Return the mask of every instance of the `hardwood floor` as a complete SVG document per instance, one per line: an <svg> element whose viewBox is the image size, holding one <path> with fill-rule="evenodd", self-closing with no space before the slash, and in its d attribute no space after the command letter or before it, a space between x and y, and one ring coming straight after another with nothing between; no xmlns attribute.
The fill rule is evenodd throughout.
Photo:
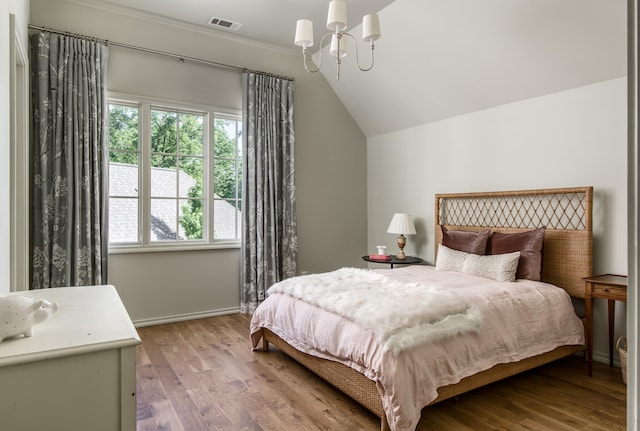
<svg viewBox="0 0 640 431"><path fill-rule="evenodd" d="M379 420L359 405L274 348L269 352L251 351L248 338L249 316L230 315L170 324L138 328L142 341L137 352L137 431L282 430L379 430ZM562 431L580 430L603 431L625 430L626 412L626 387L622 381L620 369L595 362L592 379L586 375L586 365L580 357L570 357L424 409L417 431L547 430Z"/></svg>

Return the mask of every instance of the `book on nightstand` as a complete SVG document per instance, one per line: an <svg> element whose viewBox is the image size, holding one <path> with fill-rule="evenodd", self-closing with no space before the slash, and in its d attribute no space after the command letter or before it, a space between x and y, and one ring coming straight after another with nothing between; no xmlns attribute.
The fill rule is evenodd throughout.
<svg viewBox="0 0 640 431"><path fill-rule="evenodd" d="M370 253L369 258L373 260L390 261L392 256L388 255L374 254L371 254Z"/></svg>

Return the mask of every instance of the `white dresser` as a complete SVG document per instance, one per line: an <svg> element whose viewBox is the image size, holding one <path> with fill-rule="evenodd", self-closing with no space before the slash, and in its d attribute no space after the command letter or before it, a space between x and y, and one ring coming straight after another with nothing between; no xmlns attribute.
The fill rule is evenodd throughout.
<svg viewBox="0 0 640 431"><path fill-rule="evenodd" d="M54 301L58 304L58 311L48 320L33 327L33 336L28 338L20 336L0 342L0 430L7 431L135 431L136 427L136 346L140 339L114 287L107 285L101 286L56 288L14 293Z"/></svg>

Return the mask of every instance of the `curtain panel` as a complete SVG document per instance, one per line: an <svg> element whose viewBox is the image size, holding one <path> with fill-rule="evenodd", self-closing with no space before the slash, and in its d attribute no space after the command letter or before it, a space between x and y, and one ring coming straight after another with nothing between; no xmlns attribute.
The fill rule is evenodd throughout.
<svg viewBox="0 0 640 431"><path fill-rule="evenodd" d="M276 282L296 275L297 265L296 205L294 175L294 83L289 80L252 72L243 72L243 221L241 263L241 313L252 313L265 296L267 289Z"/></svg>
<svg viewBox="0 0 640 431"><path fill-rule="evenodd" d="M31 224L31 252L32 266L31 289L67 286L106 284L108 247L107 222L108 177L106 79L108 47L98 42L67 35L40 32L31 36L32 120L31 142L33 162Z"/></svg>

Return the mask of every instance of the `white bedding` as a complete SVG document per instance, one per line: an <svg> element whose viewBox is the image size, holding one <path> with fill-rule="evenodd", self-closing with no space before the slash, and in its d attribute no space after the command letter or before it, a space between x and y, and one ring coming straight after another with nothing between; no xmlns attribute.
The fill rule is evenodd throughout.
<svg viewBox="0 0 640 431"><path fill-rule="evenodd" d="M273 293L255 311L249 328L254 349L260 340L262 327L268 328L298 350L320 357L340 362L359 371L376 383L381 395L388 422L392 431L413 431L419 421L421 408L432 402L437 396L437 388L450 384L500 363L512 362L549 351L561 345L584 345L583 325L575 313L570 298L564 290L545 283L526 280L514 282L500 282L450 271L436 271L433 267L417 265L394 269L374 270L400 282L418 282L425 285L450 289L478 309L484 320L478 331L414 347L397 354L380 343L374 330L363 328L360 324L283 293Z"/></svg>
<svg viewBox="0 0 640 431"><path fill-rule="evenodd" d="M452 289L445 289L416 282L403 282L390 278L379 272L355 268L342 268L336 271L291 278L277 283L268 290L268 296L277 293L286 294L344 317L356 323L360 326L374 331L383 347L396 353L421 344L439 340L463 333L477 331L481 325L481 317L477 309L472 307Z"/></svg>

